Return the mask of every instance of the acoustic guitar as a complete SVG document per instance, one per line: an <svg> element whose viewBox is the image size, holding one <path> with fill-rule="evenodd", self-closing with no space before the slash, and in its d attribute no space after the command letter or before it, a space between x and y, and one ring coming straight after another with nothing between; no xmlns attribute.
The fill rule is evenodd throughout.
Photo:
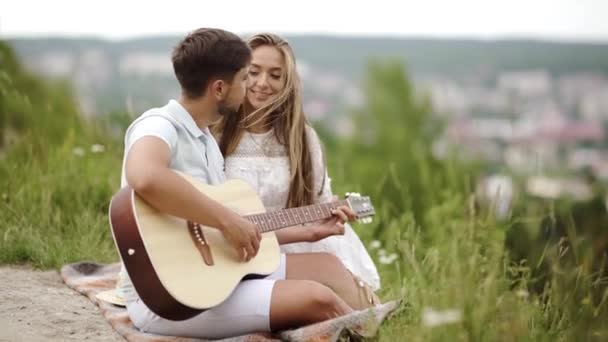
<svg viewBox="0 0 608 342"><path fill-rule="evenodd" d="M255 224L262 234L262 238L258 254L248 262L240 261L236 251L225 239L218 229L208 227L160 212L148 204L129 187L124 187L113 196L109 211L112 234L123 263L138 295L148 308L160 316L170 320L185 320L221 303L229 296L241 280L263 277L275 271L280 264L280 250L274 231L283 228L331 217L333 208L345 205L350 207L356 214L359 220L365 223L370 222L375 211L368 197L351 194L344 200L276 211L267 212L254 189L242 180L230 180L220 185L209 185L187 175L177 172L201 192L236 212Z"/></svg>

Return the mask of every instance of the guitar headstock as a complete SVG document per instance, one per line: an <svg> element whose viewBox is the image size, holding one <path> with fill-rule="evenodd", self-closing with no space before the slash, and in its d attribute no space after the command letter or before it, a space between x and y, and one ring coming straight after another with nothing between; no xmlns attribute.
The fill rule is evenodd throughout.
<svg viewBox="0 0 608 342"><path fill-rule="evenodd" d="M346 193L346 200L350 206L357 216L357 220L362 223L372 223L372 216L375 215L375 209L371 203L370 197L366 196L362 196L358 193Z"/></svg>

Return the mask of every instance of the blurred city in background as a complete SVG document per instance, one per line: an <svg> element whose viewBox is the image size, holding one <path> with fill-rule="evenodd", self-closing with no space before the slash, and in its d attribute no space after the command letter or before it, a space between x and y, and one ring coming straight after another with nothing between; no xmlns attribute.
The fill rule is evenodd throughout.
<svg viewBox="0 0 608 342"><path fill-rule="evenodd" d="M608 116L608 44L539 41L533 40L498 40L494 41L445 39L369 38L296 35L287 37L294 47L305 93L305 110L310 120L328 127L338 136L352 136L355 132L351 112L361 107L365 98L362 90L363 72L369 60L399 60L406 66L419 96L429 100L436 116L443 121L444 130L433 149L440 157L448 146L457 146L456 151L464 158L484 160L490 167L488 193L493 193L499 185L505 194L512 185L502 173L515 173L527 176L526 192L552 199L566 194L582 200L592 195L581 177L576 176L577 171L586 170L601 179L608 179L608 155L605 130ZM162 105L166 98L177 97L177 86L170 61L171 48L180 36L113 41L94 39L15 39L9 41L26 67L36 73L47 77L66 80L71 84L83 113L89 117L125 111L136 115L151 107ZM502 174L497 178L491 178L492 171Z"/></svg>

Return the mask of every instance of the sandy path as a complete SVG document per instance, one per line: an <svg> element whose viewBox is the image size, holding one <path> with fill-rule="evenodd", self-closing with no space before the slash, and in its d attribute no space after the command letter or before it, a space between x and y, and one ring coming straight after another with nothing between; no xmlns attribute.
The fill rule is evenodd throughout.
<svg viewBox="0 0 608 342"><path fill-rule="evenodd" d="M0 270L0 341L121 341L122 339L103 318L96 306L85 297L68 288L61 280L59 274L55 271L37 271L24 267L2 266Z"/></svg>

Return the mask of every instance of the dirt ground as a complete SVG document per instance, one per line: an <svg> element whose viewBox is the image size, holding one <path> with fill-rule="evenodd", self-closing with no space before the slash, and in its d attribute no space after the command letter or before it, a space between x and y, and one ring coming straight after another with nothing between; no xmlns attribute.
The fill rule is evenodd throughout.
<svg viewBox="0 0 608 342"><path fill-rule="evenodd" d="M24 267L4 266L0 268L0 341L120 341L124 341L110 326L105 320L95 305L89 300L66 286L62 281L57 271L39 271Z"/></svg>

